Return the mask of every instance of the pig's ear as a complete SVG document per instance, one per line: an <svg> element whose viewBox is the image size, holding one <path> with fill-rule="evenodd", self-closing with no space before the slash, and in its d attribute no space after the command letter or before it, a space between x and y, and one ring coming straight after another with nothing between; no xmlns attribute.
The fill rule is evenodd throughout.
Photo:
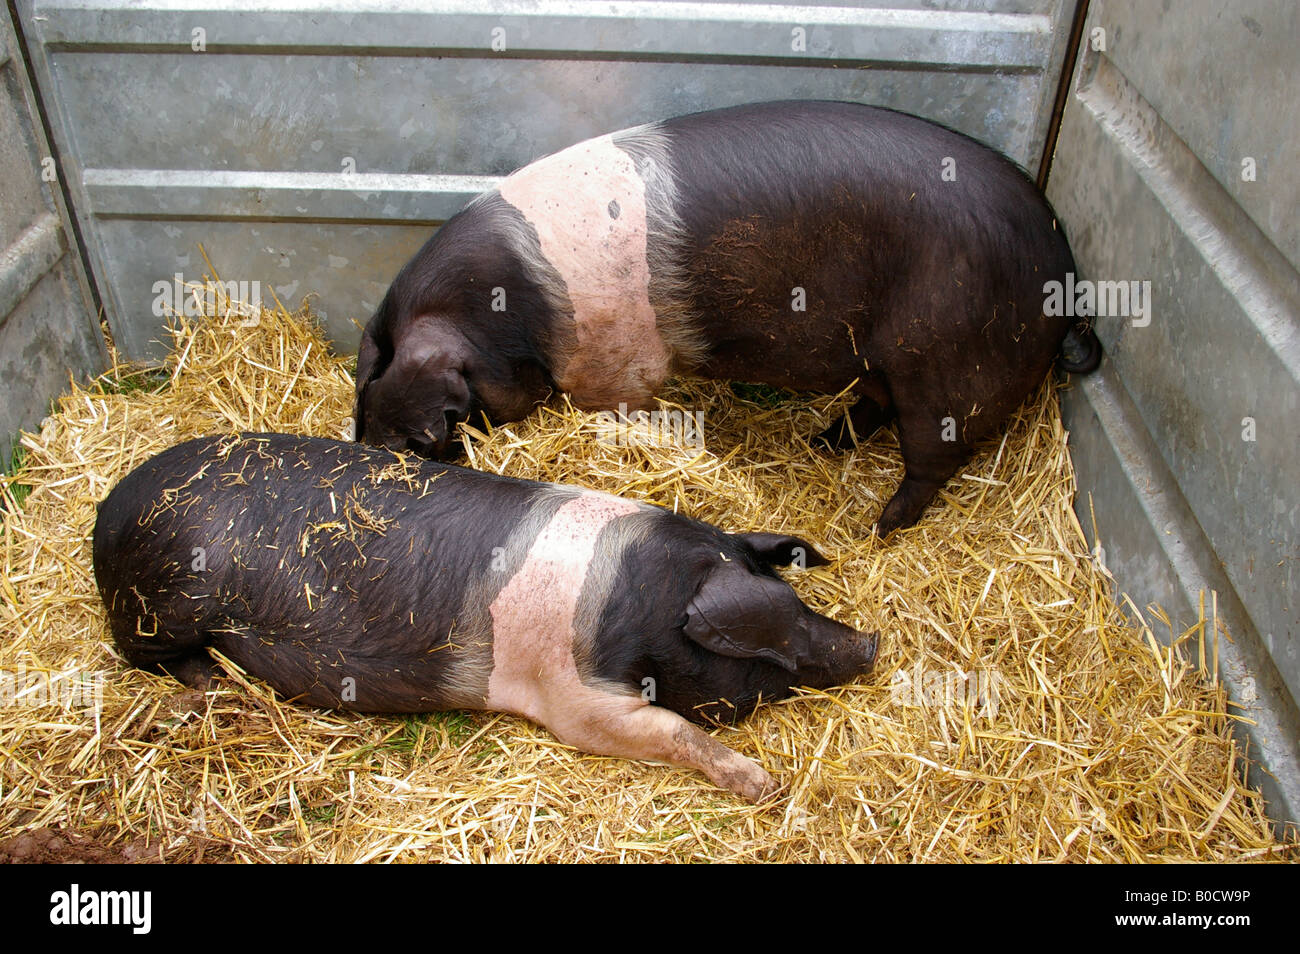
<svg viewBox="0 0 1300 954"><path fill-rule="evenodd" d="M789 585L780 580L753 573L734 562L713 568L687 607L684 632L693 641L709 651L732 658L760 658L794 673L809 651L805 609Z"/></svg>
<svg viewBox="0 0 1300 954"><path fill-rule="evenodd" d="M391 346L387 349L381 347L381 341L389 342L387 325L389 302L387 296L376 314L366 326L359 344L356 378L356 395L353 418L354 422L354 440L361 441L364 431L366 391L373 380L380 375L391 360Z"/></svg>
<svg viewBox="0 0 1300 954"><path fill-rule="evenodd" d="M356 393L353 416L354 424L353 436L358 442L363 438L365 415L365 394L371 382L379 372L380 355L378 347L367 331L362 338L358 353L356 380Z"/></svg>
<svg viewBox="0 0 1300 954"><path fill-rule="evenodd" d="M750 546L763 561L774 566L783 566L794 564L800 568L827 565L830 561L819 553L810 543L796 536L760 532L731 535Z"/></svg>

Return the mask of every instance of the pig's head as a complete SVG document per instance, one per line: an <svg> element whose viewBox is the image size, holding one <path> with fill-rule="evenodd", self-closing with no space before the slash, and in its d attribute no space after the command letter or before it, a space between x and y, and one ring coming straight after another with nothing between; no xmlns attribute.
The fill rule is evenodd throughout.
<svg viewBox="0 0 1300 954"><path fill-rule="evenodd" d="M685 635L700 646L718 655L741 659L760 659L776 665L789 674L788 684L820 688L845 682L873 668L878 639L810 610L771 567L784 565L817 566L829 562L808 543L797 537L767 533L731 534L746 550L711 566L686 608Z"/></svg>
<svg viewBox="0 0 1300 954"><path fill-rule="evenodd" d="M356 440L437 458L451 455L457 423L485 416L494 423L521 419L554 390L549 367L556 343L551 338L556 301L555 288L564 286L558 276L541 274L519 251L522 219L494 193L488 193L446 222L400 271L364 331L358 352L355 416Z"/></svg>
<svg viewBox="0 0 1300 954"><path fill-rule="evenodd" d="M399 451L413 451L421 456L439 459L452 456L457 423L477 419L481 413L496 423L520 419L551 393L548 378L539 362L526 353L511 354L509 348L491 340L483 326L451 315L422 314L401 322L388 321L383 306L364 332L358 356L354 418L357 440Z"/></svg>

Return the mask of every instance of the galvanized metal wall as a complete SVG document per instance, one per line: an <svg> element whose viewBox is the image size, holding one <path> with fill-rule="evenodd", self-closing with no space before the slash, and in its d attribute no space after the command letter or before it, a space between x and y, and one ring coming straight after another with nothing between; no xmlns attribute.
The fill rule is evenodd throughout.
<svg viewBox="0 0 1300 954"><path fill-rule="evenodd" d="M33 429L47 412L50 399L66 388L70 374L81 377L102 371L107 359L79 258L68 238L67 224L58 191L56 168L36 113L26 70L7 8L0 8L0 469L9 467L13 440L19 428Z"/></svg>
<svg viewBox="0 0 1300 954"><path fill-rule="evenodd" d="M1037 172L1076 0L895 0L888 9L833 1L810 7L748 2L361 0L253 5L235 0L15 0L97 287L116 341L130 358L154 359L174 277L201 278L200 242L224 277L295 306L307 292L341 349L349 350L395 272L436 226L511 169L589 135L683 112L763 99L834 98L882 104L938 120L977 137ZM1300 9L1286 2L1187 0L1174 5L1093 0L1048 188L1079 258L1080 279L1151 282L1151 312L1099 318L1107 362L1067 399L1084 527L1095 527L1105 561L1139 608L1158 601L1171 613L1175 634L1194 621L1201 594L1213 591L1233 642L1220 641L1221 672L1255 724L1245 730L1268 771L1257 777L1279 816L1300 815L1297 618L1300 367L1300 185L1290 172L1300 148L1295 38L1300 34ZM35 422L67 376L100 367L103 354L56 194L40 177L46 147L8 23L0 20L0 249L0 456L15 428Z"/></svg>
<svg viewBox="0 0 1300 954"><path fill-rule="evenodd" d="M1139 609L1158 602L1170 613L1176 635L1195 622L1201 595L1217 594L1218 613L1234 640L1219 640L1221 669L1233 698L1244 704L1252 753L1267 769L1257 776L1278 817L1300 819L1298 606L1300 543L1300 275L1300 184L1293 171L1300 148L1300 74L1297 70L1300 7L1290 3L1189 0L1171 5L1092 0L1074 88L1065 112L1048 191L1069 235L1084 279L1150 281L1152 294L1150 314L1099 318L1098 329L1109 355L1099 374L1081 381L1066 406L1080 488L1079 511L1085 528L1094 526L1107 565Z"/></svg>
<svg viewBox="0 0 1300 954"><path fill-rule="evenodd" d="M76 208L116 341L131 358L157 357L162 308L172 297L158 281L201 278L200 241L224 280L262 283L261 294L294 306L307 291L341 349L349 350L396 271L437 225L511 169L590 135L699 109L767 99L828 98L874 102L933 118L972 134L1036 170L1042 149L1076 0L900 0L887 9L833 2L811 7L750 3L537 0L482 2L389 0L278 4L47 0L17 0L57 140L69 160Z"/></svg>

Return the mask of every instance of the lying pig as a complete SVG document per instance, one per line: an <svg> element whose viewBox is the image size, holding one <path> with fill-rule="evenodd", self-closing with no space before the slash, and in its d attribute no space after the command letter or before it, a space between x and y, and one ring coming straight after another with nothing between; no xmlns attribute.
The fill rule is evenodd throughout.
<svg viewBox="0 0 1300 954"><path fill-rule="evenodd" d="M92 544L95 574L117 646L131 663L203 687L215 672L209 645L289 698L308 704L373 712L418 712L465 708L510 712L540 723L565 742L592 753L663 761L698 769L720 786L756 802L776 787L768 773L690 723L742 718L762 700L787 696L795 686L824 687L847 681L873 667L877 639L808 610L771 567L826 562L798 537L764 533L732 534L657 507L573 487L511 479L338 441L266 434L192 440L155 456L121 480L100 507Z"/></svg>
<svg viewBox="0 0 1300 954"><path fill-rule="evenodd" d="M878 520L880 534L913 524L936 492L1041 381L1057 357L1065 370L1090 371L1100 359L1100 345L1085 321L1043 315L1044 285L1073 271L1072 255L1045 199L1014 163L963 135L909 115L848 102L775 102L693 114L592 139L525 166L449 220L401 271L365 330L359 347L355 419L358 440L445 457L457 423L480 414L498 422L520 418L558 389L584 409L647 408L668 377L679 372L836 394L852 385L860 399L846 417L859 439L896 419L906 476ZM834 447L849 441L851 431L843 420L822 435Z"/></svg>

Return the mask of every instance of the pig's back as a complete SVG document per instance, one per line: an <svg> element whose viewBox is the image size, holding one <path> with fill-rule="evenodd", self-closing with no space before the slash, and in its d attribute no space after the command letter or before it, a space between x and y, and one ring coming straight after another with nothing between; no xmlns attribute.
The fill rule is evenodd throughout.
<svg viewBox="0 0 1300 954"><path fill-rule="evenodd" d="M482 647L473 660L450 651L467 579L490 564L493 539L506 539L511 522L529 507L530 485L349 443L271 434L199 439L169 449L125 476L101 506L93 543L96 576L118 643L133 663L146 666L210 644L292 696L307 691L306 701L382 711L416 711L481 702L486 674L464 672L453 680L447 670L476 668Z"/></svg>

